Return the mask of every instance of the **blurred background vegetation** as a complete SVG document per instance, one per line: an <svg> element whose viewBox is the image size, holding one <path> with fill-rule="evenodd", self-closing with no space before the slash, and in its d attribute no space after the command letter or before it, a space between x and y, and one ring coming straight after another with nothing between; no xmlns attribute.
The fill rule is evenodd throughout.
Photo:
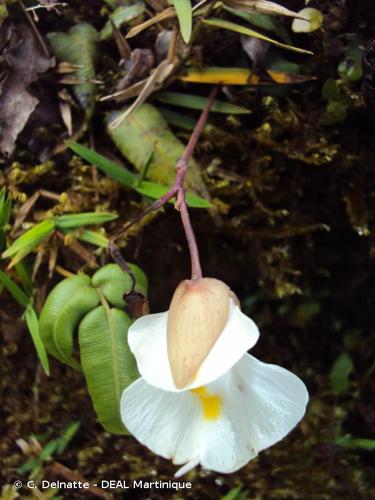
<svg viewBox="0 0 375 500"><path fill-rule="evenodd" d="M113 435L103 430L93 409L83 374L48 357L39 335L38 316L49 292L61 280L80 271L91 275L111 260L106 251L108 239L164 192L174 179L175 166L214 84L221 83L218 98L189 167L188 186L192 220L196 230L204 273L227 282L240 298L243 310L257 322L263 335L252 352L263 360L289 368L304 380L312 397L306 418L285 440L265 452L239 472L228 476L196 470L188 474L193 490L163 492L172 498L277 499L367 499L375 496L373 473L375 441L374 384L374 272L375 145L373 140L375 101L375 6L372 0L278 0L278 4L297 13L306 7L316 9L324 16L313 30L296 28L292 17L255 11L251 0L236 0L170 3L165 0L99 0L58 2L10 1L0 4L0 124L0 224L1 414L2 498L28 498L37 493L13 488L14 479L86 479L95 483L103 479L171 479L175 466L149 453L131 437ZM189 275L189 258L180 221L172 206L146 217L117 242L125 258L141 267L148 277L151 312L166 310L176 285ZM94 489L87 493L43 490L38 498L105 498L105 492ZM132 491L134 498L162 498L161 492ZM106 492L108 498L122 498L123 492Z"/></svg>

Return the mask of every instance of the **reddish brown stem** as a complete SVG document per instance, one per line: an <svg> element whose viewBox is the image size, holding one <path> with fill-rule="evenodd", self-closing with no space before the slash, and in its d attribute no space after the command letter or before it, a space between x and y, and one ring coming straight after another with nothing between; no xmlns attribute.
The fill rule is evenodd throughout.
<svg viewBox="0 0 375 500"><path fill-rule="evenodd" d="M191 136L182 156L176 166L176 176L175 181L170 190L165 193L162 197L154 202L144 211L127 224L117 233L113 237L109 245L109 249L113 257L115 256L114 247L114 242L120 235L124 233L133 225L140 220L147 214L158 209L175 197L175 208L180 211L181 218L188 244L191 260L191 266L192 270L191 279L196 280L201 278L202 274L197 243L191 223L185 196L186 191L184 185L188 162L193 153L200 136L206 124L209 114L218 91L218 87L215 87L211 93ZM126 272L122 262L118 262L125 272Z"/></svg>

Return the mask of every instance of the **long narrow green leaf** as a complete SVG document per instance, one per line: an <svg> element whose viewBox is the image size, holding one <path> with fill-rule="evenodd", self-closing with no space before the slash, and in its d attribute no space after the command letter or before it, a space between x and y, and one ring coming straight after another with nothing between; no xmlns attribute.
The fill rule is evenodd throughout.
<svg viewBox="0 0 375 500"><path fill-rule="evenodd" d="M134 187L137 181L137 177L125 168L120 166L114 162L103 156L95 151L77 143L71 142L67 142L68 147L74 152L90 163L96 166L100 170L120 183L129 187Z"/></svg>
<svg viewBox="0 0 375 500"><path fill-rule="evenodd" d="M133 174L129 171L96 152L77 143L69 142L67 143L69 148L87 161L95 165L100 170L116 180L121 184L125 185L134 189L139 193L153 199L158 199L167 192L169 188L160 184L155 183L148 181L143 181L138 186L138 177ZM209 208L213 205L206 200L196 195L189 193L188 192L186 198L189 206L197 208Z"/></svg>
<svg viewBox="0 0 375 500"><path fill-rule="evenodd" d="M59 454L63 453L70 442L78 430L80 426L80 422L76 421L77 422L72 422L67 426L62 435L57 441L56 453L57 452Z"/></svg>
<svg viewBox="0 0 375 500"><path fill-rule="evenodd" d="M205 109L208 99L204 97L189 94L173 92L162 92L157 95L157 99L161 102L191 109L201 110ZM223 101L215 100L211 110L213 112L228 114L250 114L251 111L243 107L239 106Z"/></svg>
<svg viewBox="0 0 375 500"><path fill-rule="evenodd" d="M6 235L4 230L4 226L8 224L10 218L12 205L12 201L10 197L6 195L6 191L3 187L0 192L0 252L2 252L6 245Z"/></svg>
<svg viewBox="0 0 375 500"><path fill-rule="evenodd" d="M88 243L95 245L99 247L105 248L108 246L109 240L109 239L99 232L97 232L89 230L85 230L75 235L77 239L79 239Z"/></svg>
<svg viewBox="0 0 375 500"><path fill-rule="evenodd" d="M57 228L62 230L66 230L78 228L82 226L89 225L102 224L116 219L119 216L116 214L104 212L82 212L84 213L67 214L55 217L55 223Z"/></svg>
<svg viewBox="0 0 375 500"><path fill-rule="evenodd" d="M178 112L161 106L157 108L161 114L168 124L171 125L176 126L185 130L190 131L190 132L194 130L196 124L196 120L195 120L190 116L186 115L186 113Z"/></svg>
<svg viewBox="0 0 375 500"><path fill-rule="evenodd" d="M139 193L145 196L149 197L153 199L158 199L166 193L169 189L162 185L155 183L147 181L143 181L136 189ZM198 196L191 193L187 193L186 198L187 202L190 207L199 208L209 208L213 205L208 201Z"/></svg>
<svg viewBox="0 0 375 500"><path fill-rule="evenodd" d="M335 443L341 446L349 448L361 448L367 450L375 450L375 439L361 438L352 438L352 437L348 435L346 436L341 436L337 438L336 437Z"/></svg>
<svg viewBox="0 0 375 500"><path fill-rule="evenodd" d="M12 202L11 198L6 195L5 187L0 192L0 227L1 227L8 223L10 218Z"/></svg>
<svg viewBox="0 0 375 500"><path fill-rule="evenodd" d="M208 25L236 32L240 34L257 38L270 43L278 47L300 53L308 54L312 54L312 52L307 50L296 47L282 43L278 41L260 33L254 30L238 24L232 22L217 18L212 18L208 19L204 19L201 21Z"/></svg>
<svg viewBox="0 0 375 500"><path fill-rule="evenodd" d="M173 2L179 22L182 37L185 43L189 43L191 35L192 29L192 8L190 0L173 0Z"/></svg>
<svg viewBox="0 0 375 500"><path fill-rule="evenodd" d="M79 339L81 363L93 404L96 412L101 423L107 431L119 434L127 433L120 418L120 401L123 390L138 377L135 360L129 348L127 341L127 332L131 322L130 318L121 310L100 306L87 314L80 324L79 329Z"/></svg>
<svg viewBox="0 0 375 500"><path fill-rule="evenodd" d="M34 287L31 277L31 276L24 263L20 262L15 265L15 269L21 281L22 285L24 289L29 296L32 292Z"/></svg>
<svg viewBox="0 0 375 500"><path fill-rule="evenodd" d="M21 306L25 307L29 304L30 300L28 296L19 288L7 274L0 270L0 281L13 297Z"/></svg>
<svg viewBox="0 0 375 500"><path fill-rule="evenodd" d="M46 350L40 336L38 317L33 307L29 304L25 311L25 319L33 341L36 350L43 369L48 376L50 373L49 364Z"/></svg>
<svg viewBox="0 0 375 500"><path fill-rule="evenodd" d="M53 220L46 220L37 224L14 241L12 245L2 254L2 258L7 258L12 256L18 253L23 253L25 250L28 253L38 246L41 242L48 238L55 228L55 224Z"/></svg>

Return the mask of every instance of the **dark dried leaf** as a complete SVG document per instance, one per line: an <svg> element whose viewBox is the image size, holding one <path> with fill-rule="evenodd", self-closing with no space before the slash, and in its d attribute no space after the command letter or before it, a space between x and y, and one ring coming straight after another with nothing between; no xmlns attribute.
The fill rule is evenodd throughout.
<svg viewBox="0 0 375 500"><path fill-rule="evenodd" d="M7 156L11 155L14 149L16 139L25 126L31 114L40 101L28 91L29 85L37 79L39 75L47 71L54 63L52 59L48 59L43 55L39 45L31 29L24 25L20 25L15 28L11 29L9 41L3 50L3 56L6 63L5 76L1 85L0 106L0 151Z"/></svg>

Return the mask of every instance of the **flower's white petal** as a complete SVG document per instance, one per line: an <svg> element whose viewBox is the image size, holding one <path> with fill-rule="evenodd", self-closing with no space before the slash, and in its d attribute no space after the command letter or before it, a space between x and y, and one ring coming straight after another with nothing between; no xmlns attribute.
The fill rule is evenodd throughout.
<svg viewBox="0 0 375 500"><path fill-rule="evenodd" d="M256 325L251 319L241 312L240 308L230 298L230 306L228 320L223 331L199 369L195 378L189 385L182 389L177 389L173 381L168 359L167 344L167 312L163 313L147 315L136 320L130 328L128 335L129 346L136 358L139 372L150 385L169 391L180 391L202 386L216 379L228 371L242 356L247 350L254 346L259 337L259 331Z"/></svg>
<svg viewBox="0 0 375 500"><path fill-rule="evenodd" d="M259 331L256 324L247 316L241 312L240 308L230 298L230 311L227 324L225 328L205 360L199 369L195 378L188 388L193 388L208 384L227 372L241 359L245 352L255 345L259 337Z"/></svg>
<svg viewBox="0 0 375 500"><path fill-rule="evenodd" d="M308 399L308 393L304 384L296 375L285 369L275 365L263 363L247 353L235 366L230 373L232 379L229 386L227 406L230 410L232 421L237 421L237 428L242 428L242 436L256 453L271 446L280 440L291 431L304 416ZM215 390L214 383L211 390Z"/></svg>
<svg viewBox="0 0 375 500"><path fill-rule="evenodd" d="M168 312L146 315L139 318L130 326L128 333L128 341L130 348L136 359L139 372L149 384L162 389L172 391L177 391L172 376L168 359L167 346L167 322Z"/></svg>
<svg viewBox="0 0 375 500"><path fill-rule="evenodd" d="M244 437L242 430L242 426L238 425L240 420L244 419L244 415L233 415L229 408L226 404L223 408L223 412L219 419L213 422L205 422L205 430L201 435L200 464L206 469L215 471L221 473L231 473L237 471L257 455L255 451Z"/></svg>
<svg viewBox="0 0 375 500"><path fill-rule="evenodd" d="M192 393L186 392L175 393L161 390L150 385L142 378L140 378L124 390L121 400L121 417L128 430L143 444L155 453L165 458L172 459L175 464L185 464L199 455L201 420L201 410L198 398L194 397Z"/></svg>
<svg viewBox="0 0 375 500"><path fill-rule="evenodd" d="M185 464L177 473L179 477L200 462L204 468L222 473L234 472L243 466L260 451L276 443L292 430L304 415L308 397L306 388L301 380L290 372L278 366L263 363L246 353L232 369L207 386L192 391L174 392L164 391L150 385L142 378L133 383L124 391L121 402L121 416L126 427L138 440L154 452L166 458L172 459L175 464Z"/></svg>
<svg viewBox="0 0 375 500"><path fill-rule="evenodd" d="M207 469L223 473L228 473L236 471L256 455L249 445L244 441L241 429L237 428L236 418L233 422L230 414L225 406L224 394L229 375L222 377L221 383L216 383L215 388L222 391L221 397L223 404L216 419L205 419L200 397L190 391L176 393L161 390L151 386L141 378L124 390L121 400L121 416L125 426L139 441L155 453L165 458L172 459L174 464L184 464L176 473L176 477L180 477L200 463Z"/></svg>

